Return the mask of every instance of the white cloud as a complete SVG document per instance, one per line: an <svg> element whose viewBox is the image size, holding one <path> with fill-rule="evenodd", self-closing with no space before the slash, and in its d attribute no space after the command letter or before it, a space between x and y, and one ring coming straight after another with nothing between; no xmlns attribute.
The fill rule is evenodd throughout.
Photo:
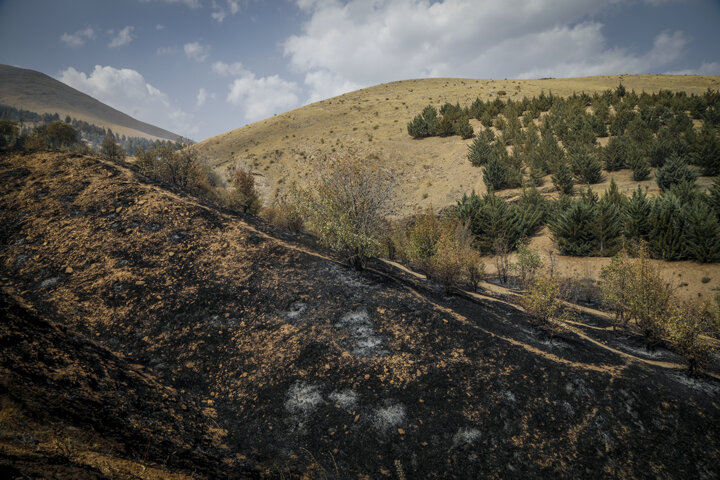
<svg viewBox="0 0 720 480"><path fill-rule="evenodd" d="M156 24L155 29L158 31L162 30L166 27L164 25L160 24Z"/></svg>
<svg viewBox="0 0 720 480"><path fill-rule="evenodd" d="M160 1L169 4L179 4L184 5L191 8L199 8L203 5L200 0L140 0L141 2L148 3L152 1Z"/></svg>
<svg viewBox="0 0 720 480"><path fill-rule="evenodd" d="M219 75L224 76L240 76L249 73L243 66L241 62L235 62L231 64L228 64L221 61L217 61L212 64L212 68L213 72Z"/></svg>
<svg viewBox="0 0 720 480"><path fill-rule="evenodd" d="M202 62L208 57L210 48L208 45L203 45L198 42L192 42L184 45L184 51L187 57L190 59Z"/></svg>
<svg viewBox="0 0 720 480"><path fill-rule="evenodd" d="M228 15L234 15L241 10L241 0L226 0L224 7L223 4L213 0L212 5L213 12L211 14L211 18L221 24Z"/></svg>
<svg viewBox="0 0 720 480"><path fill-rule="evenodd" d="M214 100L216 97L215 93L209 93L206 89L201 87L198 92L196 99L196 107L200 107L204 105L208 99L210 99Z"/></svg>
<svg viewBox="0 0 720 480"><path fill-rule="evenodd" d="M245 71L230 84L229 91L226 101L233 106L240 107L244 110L244 117L247 122L253 122L287 110L297 106L300 89L296 83L285 80L276 75L258 78L251 72Z"/></svg>
<svg viewBox="0 0 720 480"><path fill-rule="evenodd" d="M688 42L682 32L663 32L658 35L651 50L643 53L608 46L602 31L604 25L592 19L609 6L636 0L616 0L608 3L591 0L448 0L432 2L428 0L296 0L301 12L307 17L300 34L289 37L283 44L284 52L294 70L304 75L311 102L364 86L400 79L445 76L480 78L507 78L545 76L579 76L612 73L641 73L661 70L678 60ZM664 0L645 0L656 5Z"/></svg>
<svg viewBox="0 0 720 480"><path fill-rule="evenodd" d="M91 27L87 27L87 28L79 30L72 34L64 33L60 36L60 40L67 45L71 47L78 47L84 45L86 41L94 39L95 35L94 31Z"/></svg>
<svg viewBox="0 0 720 480"><path fill-rule="evenodd" d="M183 135L189 135L193 133L192 128L191 117L175 107L166 94L149 84L139 72L131 69L120 69L109 66L96 65L89 75L70 67L63 71L58 78L62 82L89 95L106 104L138 119L170 130Z"/></svg>
<svg viewBox="0 0 720 480"><path fill-rule="evenodd" d="M132 26L126 26L117 33L113 38L108 46L112 48L123 46L131 43L133 39L132 32L135 28Z"/></svg>

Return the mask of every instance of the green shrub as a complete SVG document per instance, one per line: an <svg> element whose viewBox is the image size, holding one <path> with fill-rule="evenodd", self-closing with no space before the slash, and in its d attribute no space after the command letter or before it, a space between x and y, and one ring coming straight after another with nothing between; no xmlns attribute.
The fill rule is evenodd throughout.
<svg viewBox="0 0 720 480"><path fill-rule="evenodd" d="M323 243L341 253L350 265L356 269L362 269L379 245L378 236L393 186L390 176L368 162L348 157L332 160L327 167L319 173L312 186L307 189L299 191L300 205L310 229L315 232Z"/></svg>

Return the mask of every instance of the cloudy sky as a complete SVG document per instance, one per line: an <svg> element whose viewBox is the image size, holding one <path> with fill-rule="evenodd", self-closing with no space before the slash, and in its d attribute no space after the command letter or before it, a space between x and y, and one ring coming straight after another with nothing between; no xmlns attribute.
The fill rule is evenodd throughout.
<svg viewBox="0 0 720 480"><path fill-rule="evenodd" d="M197 140L201 140L296 107L359 88L390 81L431 76L485 78L565 77L623 73L675 73L720 75L720 0L705 0L185 0L0 0L0 63L38 70L137 118Z"/></svg>

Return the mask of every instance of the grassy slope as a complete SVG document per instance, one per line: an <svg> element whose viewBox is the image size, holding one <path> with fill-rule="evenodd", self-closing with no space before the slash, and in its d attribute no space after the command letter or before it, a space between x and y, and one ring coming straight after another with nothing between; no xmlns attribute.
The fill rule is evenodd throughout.
<svg viewBox="0 0 720 480"><path fill-rule="evenodd" d="M427 104L441 105L446 102L468 104L477 97L484 99L495 98L498 91L507 91L505 98L520 99L524 96L532 97L543 91L565 96L577 92L594 92L616 87L621 80L628 89L651 91L663 89L682 90L692 93L702 93L709 88L720 89L720 77L642 75L638 76L609 76L572 79L518 80L425 79L394 82L353 92L293 110L203 141L195 147L220 168L236 161L254 167L266 197L271 199L277 187L281 190L294 181L303 181L327 155L350 152L360 156L377 156L379 163L395 172L398 182L394 214L404 215L432 206L438 209L452 204L464 193L474 189L479 192L485 191L481 169L472 167L466 159L467 147L471 140L464 141L457 137L414 140L407 134L406 125ZM628 170L612 174L620 179L630 179ZM604 189L606 184L598 184L595 189ZM477 130L480 122L470 121ZM654 180L644 182L652 187ZM516 192L504 191L505 196Z"/></svg>
<svg viewBox="0 0 720 480"><path fill-rule="evenodd" d="M469 104L476 98L493 99L502 89L508 93L504 98L519 99L538 95L543 91L565 96L584 91L590 93L616 87L620 81L630 90L651 92L666 89L697 93L720 88L720 77L647 75L616 75L571 79L513 80L427 79L401 81L375 86L309 105L203 141L195 147L221 170L235 162L253 167L257 181L267 201L271 201L277 190L282 191L293 182L304 182L327 156L347 152L362 156L377 156L377 162L393 171L398 181L393 208L394 215L407 215L431 206L437 209L453 204L464 193L473 189L478 192L486 191L482 178L482 169L472 167L466 158L467 146L472 140L462 140L458 137L413 140L407 133L406 124L429 103L439 106L446 102ZM720 265L702 265L692 262L659 262L684 298L712 297L720 279ZM597 279L601 267L608 259L561 257L556 267L562 274ZM640 183L652 192L658 192L653 174L643 182L632 182L630 169L605 174L605 181L592 187L594 191L603 192L613 177L627 195ZM532 242L548 262L548 251L553 245L545 228ZM500 191L501 196L512 197L519 193L518 189ZM541 191L552 191L549 175ZM470 120L476 131L483 127L475 120ZM698 183L707 186L711 179L699 178ZM488 258L489 272L493 271L492 260ZM599 139L604 145L608 139Z"/></svg>
<svg viewBox="0 0 720 480"><path fill-rule="evenodd" d="M112 129L115 133L151 139L176 140L178 135L158 127L135 119L115 109L44 74L32 70L22 69L0 64L0 103L39 113L58 113L62 119L67 115L103 127Z"/></svg>
<svg viewBox="0 0 720 480"><path fill-rule="evenodd" d="M64 418L79 403L68 403L61 394L100 395L97 410L117 404L118 419L130 419L138 434L149 435L154 459L177 448L160 440L175 440L205 456L207 444L187 437L212 432L227 475L240 475L253 468L280 477L280 471L307 472L309 478L392 478L399 463L408 478L509 478L518 475L535 478L619 477L717 478L720 461L720 410L717 379L687 379L679 370L680 359L666 349L647 354L636 338L613 333L602 318L579 318L578 333L568 332L553 341L531 329L522 313L502 303L450 298L427 282L377 264L376 271L357 274L341 266L300 237L284 239L264 230L263 224L202 205L196 199L149 184L128 166L85 157L44 154L0 156L0 179L7 188L0 191L0 279L3 292L49 317L60 329L47 339L18 318L9 333L23 339L3 345L0 366L13 373L12 385L34 385L35 399L48 390L62 401L44 413L49 422ZM26 472L22 421L10 426L4 419L0 429L0 460ZM62 360L77 348L62 338L73 335L89 340L113 357ZM112 380L124 369L144 373L144 385L158 384L149 397L137 386L137 397ZM156 398L168 390L180 399L171 413L155 412ZM96 436L116 436L117 429L94 414ZM102 373L99 385L83 375L85 359ZM143 463L143 440L127 453L131 461ZM81 448L63 454L76 463L87 452ZM199 477L218 477L206 468L199 468ZM12 396L0 387L0 402ZM101 470L102 462L83 462ZM154 419L156 430L142 427ZM166 433L166 420L176 429Z"/></svg>

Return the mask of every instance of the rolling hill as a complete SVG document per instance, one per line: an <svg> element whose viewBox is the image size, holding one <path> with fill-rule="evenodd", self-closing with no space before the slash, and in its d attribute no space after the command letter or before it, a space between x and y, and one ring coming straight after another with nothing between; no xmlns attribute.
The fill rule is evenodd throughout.
<svg viewBox="0 0 720 480"><path fill-rule="evenodd" d="M482 100L499 98L517 100L538 95L542 92L565 96L583 92L590 93L613 89L621 83L629 90L652 92L668 90L699 94L720 88L720 77L651 75L613 75L570 79L497 80L453 79L419 79L388 83L349 93L299 108L200 142L193 147L221 172L235 163L252 169L266 205L296 182L301 185L314 176L328 158L346 154L362 157L391 171L396 180L390 217L405 217L432 207L437 211L453 204L469 191L486 192L482 168L472 166L466 157L471 140L463 140L458 136L413 139L407 132L407 123L429 103L438 107L446 103L469 105L477 96ZM720 277L720 264L701 264L689 261L675 262L656 261L657 265L683 298L712 298L717 294L716 279ZM531 241L531 247L539 252L546 265L556 261L557 271L566 277L581 278L591 283L598 280L601 269L610 258L558 256L548 228L544 227ZM621 191L628 196L641 184L652 196L658 193L653 171L646 180L634 182L629 168L612 172L603 172L604 180L591 186L594 192L603 193L613 178ZM540 191L547 196L556 195L548 174ZM521 189L503 189L497 194L508 199L518 198ZM696 183L701 186L708 186L713 179L701 176ZM490 274L495 270L493 258L485 258ZM478 120L470 119L476 132L483 128ZM599 138L598 143L606 145L609 138Z"/></svg>
<svg viewBox="0 0 720 480"><path fill-rule="evenodd" d="M500 98L517 100L538 95L542 92L563 96L582 92L591 93L617 87L620 82L629 90L653 92L664 89L699 94L710 88L720 90L720 77L648 75L615 75L609 76L566 79L502 80L448 79L442 78L409 80L383 84L308 105L211 138L193 146L220 169L237 162L254 170L267 202L294 182L303 182L329 156L347 153L367 158L392 171L398 182L395 194L394 215L408 215L432 206L438 209L455 203L462 195L474 189L478 193L487 191L482 179L482 169L474 167L466 160L467 146L473 140L461 140L459 136L429 138L414 140L408 134L406 124L429 103L438 107L447 102L468 105L477 97L484 100L497 98L500 92L506 92ZM594 190L604 191L611 177L630 178L627 170L606 176L606 182L593 186ZM517 189L500 192L504 196L516 196ZM480 127L480 122L473 119L471 123L477 132ZM655 181L649 180L644 183L652 188Z"/></svg>
<svg viewBox="0 0 720 480"><path fill-rule="evenodd" d="M553 338L531 327L524 313L487 290L481 295L446 297L444 290L422 278L377 260L364 272L351 271L303 235L282 236L254 217L222 211L182 192L166 189L140 175L133 165L66 153L11 154L0 155L0 311L5 319L0 329L0 472L10 477L99 478L641 478L716 478L720 472L720 383L711 375L688 379L680 357L665 349L646 352L639 337L616 334L602 316L580 314L567 331ZM710 369L717 375L719 358Z"/></svg>
<svg viewBox="0 0 720 480"><path fill-rule="evenodd" d="M98 126L111 129L117 134L154 140L177 140L180 136L158 127L135 119L47 75L36 71L4 65L0 65L0 103L38 113L58 113L63 119L66 115Z"/></svg>

